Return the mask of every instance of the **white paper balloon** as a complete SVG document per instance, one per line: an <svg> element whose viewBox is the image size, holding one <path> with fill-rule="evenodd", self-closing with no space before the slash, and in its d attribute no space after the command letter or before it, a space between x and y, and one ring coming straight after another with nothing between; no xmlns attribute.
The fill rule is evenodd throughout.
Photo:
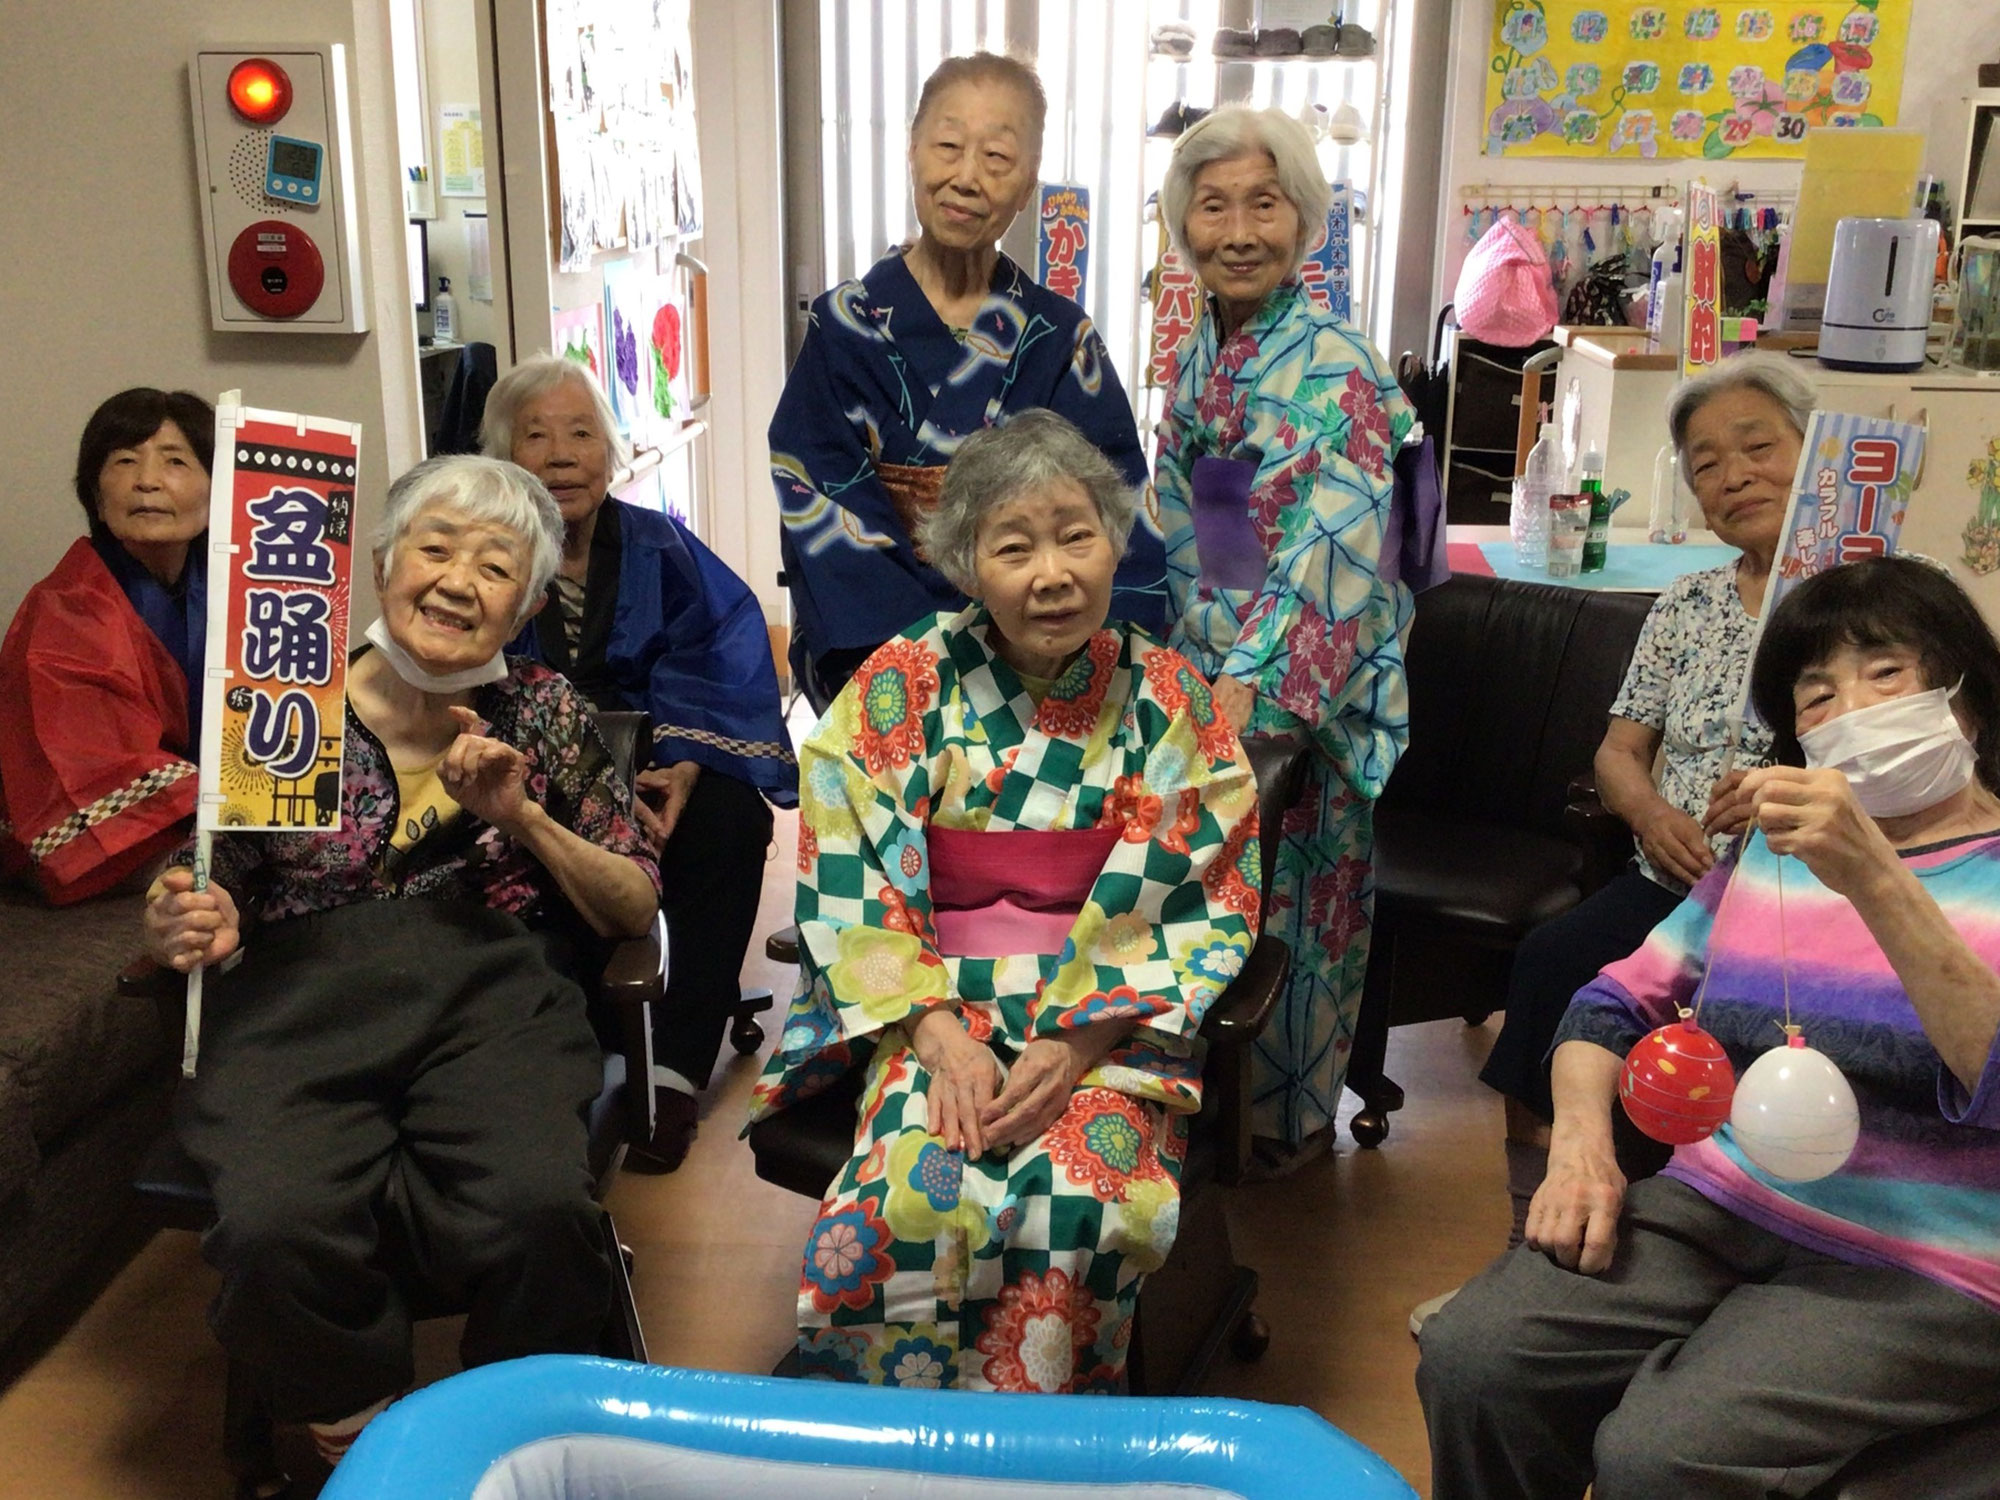
<svg viewBox="0 0 2000 1500"><path fill-rule="evenodd" d="M1794 1033L1786 1046L1773 1048L1755 1060L1737 1081L1730 1121L1733 1139L1750 1160L1772 1176L1791 1181L1814 1181L1839 1169L1846 1162L1859 1137L1858 1107L1850 1084L1831 1059L1806 1044L1802 1035Z"/></svg>

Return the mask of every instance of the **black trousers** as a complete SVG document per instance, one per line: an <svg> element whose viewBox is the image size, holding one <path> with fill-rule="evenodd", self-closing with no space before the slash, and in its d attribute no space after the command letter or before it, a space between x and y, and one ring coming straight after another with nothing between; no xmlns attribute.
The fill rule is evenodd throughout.
<svg viewBox="0 0 2000 1500"><path fill-rule="evenodd" d="M1515 952L1509 983L1504 1021L1479 1077L1492 1088L1524 1104L1544 1120L1552 1119L1548 1055L1558 1027L1572 997L1606 965L1631 954L1683 899L1639 873L1633 865L1576 907L1532 930Z"/></svg>
<svg viewBox="0 0 2000 1500"><path fill-rule="evenodd" d="M243 964L209 986L199 1071L176 1099L176 1130L208 1177L219 1209L203 1253L224 1277L210 1323L227 1352L259 1372L278 1420L335 1420L408 1387L412 1296L468 1311L461 1351L468 1365L542 1352L588 1352L597 1346L611 1290L586 1163L585 1109L601 1089L602 1065L580 990L552 967L544 941L514 918L470 902L370 901L252 931Z"/></svg>
<svg viewBox="0 0 2000 1500"><path fill-rule="evenodd" d="M740 992L740 976L754 929L773 820L771 809L753 786L724 773L703 769L660 858L662 901L669 939L667 985L653 1028L656 1060L701 1088L707 1085Z"/></svg>

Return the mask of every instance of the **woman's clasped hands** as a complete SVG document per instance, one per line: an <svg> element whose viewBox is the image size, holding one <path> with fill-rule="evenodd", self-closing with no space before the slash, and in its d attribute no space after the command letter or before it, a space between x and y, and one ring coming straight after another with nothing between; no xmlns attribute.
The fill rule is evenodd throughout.
<svg viewBox="0 0 2000 1500"><path fill-rule="evenodd" d="M1080 1029L1074 1037L1032 1039L1004 1075L995 1053L969 1035L955 1010L939 1006L930 1008L910 1029L911 1044L920 1065L931 1075L927 1096L927 1132L974 1161L988 1151L1031 1142L1062 1118L1078 1079L1091 1070L1127 1028L1104 1023Z"/></svg>

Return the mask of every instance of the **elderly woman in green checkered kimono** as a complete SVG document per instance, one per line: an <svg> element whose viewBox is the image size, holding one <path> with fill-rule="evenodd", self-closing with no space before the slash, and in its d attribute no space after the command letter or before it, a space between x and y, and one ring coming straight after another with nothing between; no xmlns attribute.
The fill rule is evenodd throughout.
<svg viewBox="0 0 2000 1500"><path fill-rule="evenodd" d="M1203 678L1171 649L1104 616L1135 500L1110 464L1061 416L1036 410L965 441L921 538L929 559L976 603L922 623L874 653L835 702L801 752L800 989L753 1106L759 1118L862 1070L853 1156L829 1188L805 1249L798 1302L806 1373L877 1383L1005 1390L1114 1391L1121 1388L1139 1280L1162 1263L1175 1233L1186 1121L1201 1101L1201 1017L1248 957L1259 907L1255 781Z"/></svg>

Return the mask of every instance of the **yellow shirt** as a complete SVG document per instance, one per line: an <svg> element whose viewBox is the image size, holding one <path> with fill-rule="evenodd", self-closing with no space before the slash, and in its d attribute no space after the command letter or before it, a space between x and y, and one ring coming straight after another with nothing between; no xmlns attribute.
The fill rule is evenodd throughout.
<svg viewBox="0 0 2000 1500"><path fill-rule="evenodd" d="M407 769L394 767L400 802L400 819L390 841L393 847L406 850L413 847L432 831L447 822L460 811L460 807L444 790L439 773L443 754L425 764Z"/></svg>

